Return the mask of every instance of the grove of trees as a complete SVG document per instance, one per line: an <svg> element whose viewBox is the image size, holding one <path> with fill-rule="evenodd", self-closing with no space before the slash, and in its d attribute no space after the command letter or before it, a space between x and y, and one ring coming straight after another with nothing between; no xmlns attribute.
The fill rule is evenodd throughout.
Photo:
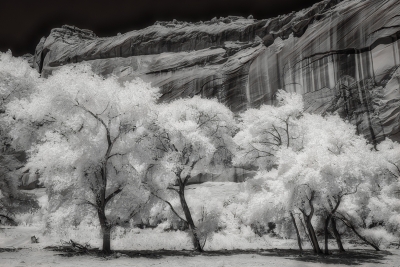
<svg viewBox="0 0 400 267"><path fill-rule="evenodd" d="M357 135L356 127L334 114L309 114L305 112L302 97L298 94L279 90L276 95L276 105L250 109L240 114L234 114L224 105L213 99L191 98L159 103L159 90L139 79L122 84L113 76L105 78L94 73L89 65L82 64L70 65L54 71L49 78L43 79L21 59L12 57L10 53L0 53L0 137L2 142L0 160L0 216L15 225L14 213L40 208L35 201L17 189L19 178L24 171L40 177L40 183L45 186L49 199L46 220L57 230L57 224L79 224L89 217L95 218L101 230L103 253L111 253L112 228L117 225L131 226L130 221L141 221L159 205L164 212L169 212L170 216L158 216L152 224L159 224L166 220L178 222L174 227L188 232L197 251L203 251L208 236L223 228L223 209L230 211L235 210L235 218L262 236L268 228L279 236L297 239L300 252L307 239L315 253L330 253L328 239L334 237L339 251L344 252L343 235L358 238L379 251L382 242L400 241L400 145L389 138L374 147L362 136ZM227 170L236 167L256 170L255 176L244 182L243 191L212 212L189 203L185 194L187 186L197 175ZM13 157L15 151L27 151L27 163L22 163Z"/></svg>

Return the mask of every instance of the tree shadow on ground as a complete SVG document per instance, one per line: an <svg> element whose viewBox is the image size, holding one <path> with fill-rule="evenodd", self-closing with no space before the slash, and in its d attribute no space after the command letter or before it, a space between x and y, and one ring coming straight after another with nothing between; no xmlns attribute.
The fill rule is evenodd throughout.
<svg viewBox="0 0 400 267"><path fill-rule="evenodd" d="M383 264L386 257L393 254L387 251L378 251L362 249L352 250L342 253L336 250L332 250L330 255L317 255L311 250L305 250L301 256L298 250L288 249L272 249L250 250L229 250L207 251L200 253L195 251L187 250L134 250L116 250L110 255L104 255L99 249L91 249L86 252L88 253L78 253L74 251L55 247L48 247L47 249L64 253L59 256L69 257L83 255L89 255L101 257L112 258L126 257L133 258L143 258L160 259L168 257L174 257L181 256L185 257L206 256L211 257L226 256L246 254L254 254L267 257L282 257L286 259L291 260L313 263L328 264L342 264L352 266L362 265L368 263L379 264Z"/></svg>
<svg viewBox="0 0 400 267"><path fill-rule="evenodd" d="M296 250L281 250L267 250L268 252L264 256L269 256L284 257L288 259L299 261L313 263L327 264L331 264L358 265L362 265L368 263L379 264L383 264L386 257L393 254L387 251L361 250L363 249L355 250L350 250L341 254L338 250L331 250L331 255L323 255L325 254L317 255L311 250L304 251L302 255Z"/></svg>
<svg viewBox="0 0 400 267"><path fill-rule="evenodd" d="M18 248L0 248L0 253L3 252L16 252L22 249Z"/></svg>

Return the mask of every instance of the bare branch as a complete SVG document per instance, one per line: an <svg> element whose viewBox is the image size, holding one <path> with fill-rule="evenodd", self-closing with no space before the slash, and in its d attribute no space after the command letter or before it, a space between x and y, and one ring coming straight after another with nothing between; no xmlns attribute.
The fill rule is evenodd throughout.
<svg viewBox="0 0 400 267"><path fill-rule="evenodd" d="M114 154L113 154L109 156L108 155L108 159L109 159L115 156L123 156L129 153L116 153Z"/></svg>
<svg viewBox="0 0 400 267"><path fill-rule="evenodd" d="M186 223L189 223L179 215L175 210L172 205L169 201L165 200L154 193L150 191L151 194L157 198L161 200L170 206L171 209L174 214L180 219Z"/></svg>
<svg viewBox="0 0 400 267"><path fill-rule="evenodd" d="M197 163L198 162L202 159L202 157L198 157L200 158L192 162L193 163L189 166L190 168L191 171ZM183 182L183 184L185 187L188 181L191 176L190 175L190 171L189 173L185 178Z"/></svg>
<svg viewBox="0 0 400 267"><path fill-rule="evenodd" d="M388 173L392 175L392 176L396 178L400 178L400 176L396 175L396 174L389 170L387 170Z"/></svg>
<svg viewBox="0 0 400 267"><path fill-rule="evenodd" d="M124 188L119 188L116 190L107 197L106 197L105 201L105 205L115 196L119 194L123 189Z"/></svg>
<svg viewBox="0 0 400 267"><path fill-rule="evenodd" d="M133 218L136 214L140 212L143 206L147 205L150 200L150 197L148 197L146 202L140 204L133 210L129 216L129 218Z"/></svg>
<svg viewBox="0 0 400 267"><path fill-rule="evenodd" d="M95 204L87 200L83 200L85 201L79 204L80 205L89 205L93 207L97 210L98 208L99 207Z"/></svg>
<svg viewBox="0 0 400 267"><path fill-rule="evenodd" d="M110 101L109 101L106 106L104 110L100 113L98 114L101 115L107 110L107 109L110 103Z"/></svg>
<svg viewBox="0 0 400 267"><path fill-rule="evenodd" d="M360 185L360 183L356 186L355 190L350 192L344 193L339 196L340 198L344 196L353 194L357 193L359 185Z"/></svg>
<svg viewBox="0 0 400 267"><path fill-rule="evenodd" d="M265 151L259 149L255 147L254 146L251 142L250 145L253 149L253 150L263 153L267 154L267 156L274 156L272 153Z"/></svg>
<svg viewBox="0 0 400 267"><path fill-rule="evenodd" d="M171 190L177 192L175 193L179 193L179 191L175 188L171 187L167 187L168 190Z"/></svg>
<svg viewBox="0 0 400 267"><path fill-rule="evenodd" d="M106 130L107 135L107 139L109 146L112 144L111 138L108 126L106 124L99 116L95 114L91 111L89 110L85 107L80 105L78 101L76 101L77 103L76 107L78 107L82 109L91 115L103 125Z"/></svg>
<svg viewBox="0 0 400 267"><path fill-rule="evenodd" d="M6 215L0 214L0 217L2 217L9 221L13 226L17 226L18 225L16 221L10 217Z"/></svg>
<svg viewBox="0 0 400 267"><path fill-rule="evenodd" d="M391 161L387 161L391 164L394 165L400 175L400 167L398 165ZM397 177L399 177L398 175Z"/></svg>

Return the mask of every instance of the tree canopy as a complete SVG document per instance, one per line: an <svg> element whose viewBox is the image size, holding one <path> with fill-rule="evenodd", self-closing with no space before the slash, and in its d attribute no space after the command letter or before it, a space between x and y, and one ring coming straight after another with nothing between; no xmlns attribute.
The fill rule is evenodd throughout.
<svg viewBox="0 0 400 267"><path fill-rule="evenodd" d="M24 125L41 124L42 134L37 137L38 141L30 150L30 157L26 168L32 173L39 173L42 181L52 196L51 204L54 210L62 205L85 204L94 207L98 214L104 237L103 250L110 252L110 229L117 219L126 218L143 198L139 194L140 176L135 167L140 153L137 149L138 137L145 126L147 117L150 116L158 96L157 90L140 80L136 80L120 85L113 76L105 79L93 73L88 65L76 65L63 68L39 84L29 97L13 101L8 104L8 110L17 121Z"/></svg>

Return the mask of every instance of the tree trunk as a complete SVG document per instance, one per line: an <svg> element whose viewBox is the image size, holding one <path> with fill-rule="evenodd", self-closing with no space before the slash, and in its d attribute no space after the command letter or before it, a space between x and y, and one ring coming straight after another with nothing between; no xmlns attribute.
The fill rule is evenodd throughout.
<svg viewBox="0 0 400 267"><path fill-rule="evenodd" d="M111 244L110 246L111 240L111 227L104 227L104 229L102 229L103 237L103 253L107 254L111 254Z"/></svg>
<svg viewBox="0 0 400 267"><path fill-rule="evenodd" d="M179 195L180 200L182 208L184 212L186 220L192 233L193 239L193 243L195 250L199 252L203 252L203 250L200 244L200 241L196 232L195 233L196 228L188 206L186 200L185 201L184 188L185 186L182 184L180 184Z"/></svg>
<svg viewBox="0 0 400 267"><path fill-rule="evenodd" d="M361 236L362 235L358 233L354 227L351 227L351 228L356 235L362 240L371 246L377 251L380 251L379 247L368 241L365 237Z"/></svg>
<svg viewBox="0 0 400 267"><path fill-rule="evenodd" d="M324 254L329 255L328 240L329 233L328 230L329 225L331 217L331 214L329 214L325 220L324 227L324 241L325 249Z"/></svg>
<svg viewBox="0 0 400 267"><path fill-rule="evenodd" d="M318 240L313 227L311 222L311 218L310 218L307 223L307 228L308 226L310 236L312 241L314 244L315 251L317 254L321 254L322 252L319 245Z"/></svg>
<svg viewBox="0 0 400 267"><path fill-rule="evenodd" d="M2 217L6 219L12 226L16 226L19 224L16 222L10 217L6 215L0 214L0 217Z"/></svg>
<svg viewBox="0 0 400 267"><path fill-rule="evenodd" d="M341 252L345 252L345 250L342 243L340 234L337 229L336 220L336 219L332 217L331 220L331 222L333 233L337 243L339 251Z"/></svg>
<svg viewBox="0 0 400 267"><path fill-rule="evenodd" d="M307 216L304 212L303 215L307 230L309 234L313 248L315 253L320 254L322 253L321 249L320 249L318 241L313 227L311 221L311 216Z"/></svg>
<svg viewBox="0 0 400 267"><path fill-rule="evenodd" d="M303 221L300 217L299 215L299 220L300 220L302 227L303 225L303 229L305 233L305 234L307 237L314 251L314 244L312 242L305 225L304 225Z"/></svg>
<svg viewBox="0 0 400 267"><path fill-rule="evenodd" d="M333 217L333 216L337 210L341 202L342 197L341 195L337 196L336 203L335 207L334 208L329 197L328 198L328 202L331 209L331 210L326 219L325 220L324 230L325 238L325 254L327 255L329 254L328 243L328 233L329 235L328 228L330 222Z"/></svg>
<svg viewBox="0 0 400 267"><path fill-rule="evenodd" d="M356 230L353 224L349 221L345 219L338 217L344 224L348 227L362 240L369 245L373 247L376 251L380 251L379 247L375 245L369 241Z"/></svg>
<svg viewBox="0 0 400 267"><path fill-rule="evenodd" d="M334 235L340 252L344 252L345 251L342 244L340 235L338 231L337 232L335 217L334 219L334 215L338 208L341 202L342 196L338 196L337 199L337 201L335 206L334 208L331 200L328 196L328 203L330 207L331 211L327 219L328 220L329 218L329 221L326 221L326 224L330 224L328 223L331 222ZM326 225L325 232L325 254L328 254L327 233L328 229L328 225Z"/></svg>
<svg viewBox="0 0 400 267"><path fill-rule="evenodd" d="M301 254L303 251L301 243L301 239L298 228L296 223L295 218L292 212L290 212L290 215L292 219L296 232L298 244L300 252Z"/></svg>
<svg viewBox="0 0 400 267"><path fill-rule="evenodd" d="M89 113L99 122L103 125L106 131L107 150L101 162L101 166L100 173L96 173L95 174L95 185L91 188L96 197L95 203L88 202L97 209L98 216L101 228L103 240L103 245L102 249L103 253L107 254L111 254L111 248L110 244L111 236L111 231L112 225L109 223L105 214L105 209L108 201L114 196L120 192L119 188L116 192L115 192L106 198L106 194L108 173L107 165L115 142L119 136L120 132L118 135L113 141L111 137L110 130L107 126L104 121L95 114L85 108L85 107L81 106L80 107ZM100 174L99 178L98 174Z"/></svg>
<svg viewBox="0 0 400 267"><path fill-rule="evenodd" d="M103 242L102 250L104 254L111 254L111 248L110 243L111 237L110 239L111 233L111 227L107 221L107 219L105 215L104 208L103 209L99 208L98 213L98 215L101 227Z"/></svg>
<svg viewBox="0 0 400 267"><path fill-rule="evenodd" d="M103 245L102 250L104 254L111 254L110 238L111 230L111 226L109 223L105 214L106 200L107 175L107 160L103 165L101 172L102 184L102 185L98 193L97 198L98 216L101 228L103 241Z"/></svg>
<svg viewBox="0 0 400 267"><path fill-rule="evenodd" d="M304 209L300 209L301 213L302 212L304 220L306 224L307 229L309 233L310 238L313 245L314 251L315 253L319 254L323 253L322 252L319 245L318 240L311 222L314 212L314 207L312 202L314 198L315 194L314 190L313 192L312 190L310 198L309 197L308 201L310 208L310 213L307 215L305 210Z"/></svg>

